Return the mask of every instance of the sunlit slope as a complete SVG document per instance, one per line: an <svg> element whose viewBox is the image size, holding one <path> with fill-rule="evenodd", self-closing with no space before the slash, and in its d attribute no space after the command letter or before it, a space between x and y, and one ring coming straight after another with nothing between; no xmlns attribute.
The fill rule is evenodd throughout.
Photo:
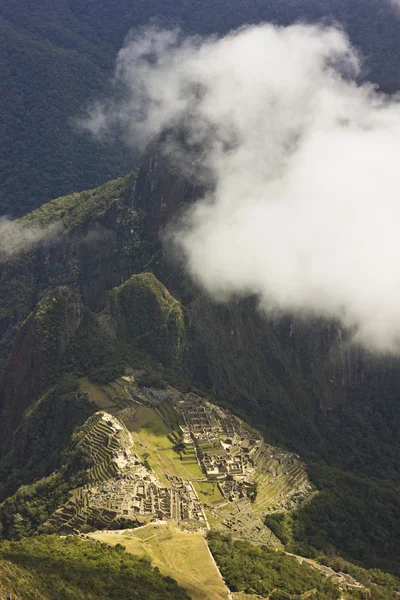
<svg viewBox="0 0 400 600"><path fill-rule="evenodd" d="M55 536L38 536L10 543L3 540L0 544L0 598L10 600L122 600L188 600L189 596L174 580L165 576L139 557L123 551L120 547L114 549L87 539L82 541L73 536L62 538Z"/></svg>
<svg viewBox="0 0 400 600"><path fill-rule="evenodd" d="M166 477L167 473L193 482L202 503L210 506L221 504L223 497L218 480L209 481L201 468L193 445L187 444L182 453L176 452L176 445L180 438L181 417L177 413L172 401L167 398L158 403L156 407L149 406L148 401L139 387L121 378L105 386L99 386L86 379L81 380L82 390L89 392L89 399L100 408L121 419L133 438L135 450L142 460L147 462L159 479L168 485ZM253 456L254 466L252 475L257 486L257 494L251 509L260 517L270 512L292 508L297 501L296 492L301 497L303 490L307 488L308 480L304 465L297 456L282 449L264 444ZM257 433L241 421L242 425L250 431ZM156 396L163 393L156 390L151 391Z"/></svg>
<svg viewBox="0 0 400 600"><path fill-rule="evenodd" d="M170 575L187 591L193 600L228 600L228 593L218 570L211 556L204 538L199 532L184 532L170 521L168 524L151 524L139 529L127 531L121 534L98 531L88 535L92 538L111 545L122 544L128 552L150 559L153 565L158 567L164 575Z"/></svg>

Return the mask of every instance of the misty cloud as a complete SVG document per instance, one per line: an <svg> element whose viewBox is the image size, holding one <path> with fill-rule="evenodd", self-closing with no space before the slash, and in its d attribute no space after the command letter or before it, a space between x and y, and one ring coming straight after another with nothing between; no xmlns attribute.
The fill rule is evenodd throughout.
<svg viewBox="0 0 400 600"><path fill-rule="evenodd" d="M299 25L284 28L262 25L242 29L222 39L184 38L180 32L151 30L133 35L118 56L115 85L125 90L124 100L112 100L96 106L85 125L97 135L117 129L142 146L161 131L184 123L198 173L207 173L210 193L189 211L174 238L178 249L184 254L189 272L207 291L222 301L234 295L258 295L261 309L337 318L354 331L355 339L374 350L396 352L400 350L400 100L379 94L372 85L356 83L360 60L341 29ZM180 153L177 143L166 151Z"/></svg>
<svg viewBox="0 0 400 600"><path fill-rule="evenodd" d="M58 228L56 224L49 226L43 227L39 225L31 223L21 223L21 221L15 221L11 220L6 217L0 217L0 264L13 256L30 249L34 245L45 240L50 240L58 233Z"/></svg>

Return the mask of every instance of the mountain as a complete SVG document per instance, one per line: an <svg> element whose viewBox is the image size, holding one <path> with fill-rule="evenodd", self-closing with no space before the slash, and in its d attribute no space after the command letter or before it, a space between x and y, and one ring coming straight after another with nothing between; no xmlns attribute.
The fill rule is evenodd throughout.
<svg viewBox="0 0 400 600"><path fill-rule="evenodd" d="M201 34L222 33L247 23L270 21L283 25L298 21L336 21L342 24L365 57L363 76L385 85L389 91L395 90L400 79L398 38L399 26L398 15L390 2L374 0L354 0L350 3L343 0L294 0L244 3L240 0L218 2L185 0L149 3L142 0L104 0L100 2L67 0L38 1L22 0L17 3L5 0L1 4L0 90L0 131L2 142L0 153L0 213L19 216L39 206L45 201L60 195L96 186L112 178L126 174L134 168L138 157L113 139L99 145L75 130L73 122L90 102L108 94L116 54L131 28L146 25L154 21L166 27L180 26L189 33Z"/></svg>
<svg viewBox="0 0 400 600"><path fill-rule="evenodd" d="M0 269L1 359L1 432L0 457L1 489L0 519L4 538L19 539L36 533L49 534L44 524L72 523L72 530L116 544L116 540L100 531L115 519L115 508L102 508L101 520L91 499L104 486L99 507L113 502L107 484L130 455L127 445L118 450L112 431L127 428L132 437L136 469L149 468L163 489L174 489L166 474L173 467L185 494L186 478L199 486L199 503L211 512L207 521L213 531L222 525L221 538L210 538L210 546L232 592L239 581L244 581L241 591L269 590L278 570L284 570L285 552L328 566L329 586L325 590L325 579L316 581L314 597L396 598L398 590L400 534L398 399L399 359L377 358L348 344L338 323L319 320L306 322L287 317L268 319L259 313L255 299L219 304L206 297L187 276L163 242L164 228L201 194L201 190L152 144L136 172L92 190L52 200L14 223L21 244L2 249ZM253 513L251 495L258 513L253 525L267 543L281 547L278 564L271 562L271 572L259 574L260 555L245 545L243 527L217 511L224 484L204 478L204 453L227 461L230 433L204 450L198 442L188 444L179 415L185 401L196 403L200 416L210 402L228 428L232 412L242 427L256 428L271 453L263 467L253 458L253 475L238 494L243 494L245 519ZM168 574L163 547L183 548L180 530L156 530L151 555ZM301 571L302 583L279 591L291 598L310 591L308 573ZM140 553L146 551L136 534L127 546ZM300 484L305 473L311 487L305 498ZM345 591L342 572L355 579ZM252 582L241 573L242 562L253 575ZM192 544L204 544L203 537L193 533ZM116 515L127 520L131 506ZM189 564L182 569L187 581ZM285 494L298 499L292 505ZM99 411L110 415L98 420ZM261 576L264 588L255 584ZM181 582L182 570L174 578ZM223 511L230 511L229 499ZM224 537L230 531L234 539Z"/></svg>

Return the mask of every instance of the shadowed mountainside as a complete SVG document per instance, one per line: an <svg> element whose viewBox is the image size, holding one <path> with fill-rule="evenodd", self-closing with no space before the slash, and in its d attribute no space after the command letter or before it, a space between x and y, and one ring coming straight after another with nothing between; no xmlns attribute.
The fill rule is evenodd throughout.
<svg viewBox="0 0 400 600"><path fill-rule="evenodd" d="M398 358L374 357L350 345L338 323L316 320L307 322L288 317L270 319L259 312L255 297L219 305L203 295L172 259L162 243L164 227L201 194L199 189L180 175L177 169L154 145L144 157L139 172L91 191L54 200L19 221L20 225L59 223L59 236L40 240L0 264L1 298L2 417L3 429L1 470L7 494L39 477L48 476L59 464L65 438L57 442L57 411L65 411L70 430L88 415L84 406L70 419L78 400L72 386L67 393L47 390L68 376L86 377L106 383L122 375L125 366L144 368L164 385L173 381L175 386L194 387L260 428L267 439L296 451L309 463L311 479L323 492L299 513L298 522L288 524L293 545L299 544L305 553L334 547L362 563L396 570L400 535L396 522L399 509L396 490L400 457L398 384L400 371ZM53 452L45 451L41 440L53 440ZM368 514L369 527L361 526L359 515ZM43 315L43 328L37 327Z"/></svg>

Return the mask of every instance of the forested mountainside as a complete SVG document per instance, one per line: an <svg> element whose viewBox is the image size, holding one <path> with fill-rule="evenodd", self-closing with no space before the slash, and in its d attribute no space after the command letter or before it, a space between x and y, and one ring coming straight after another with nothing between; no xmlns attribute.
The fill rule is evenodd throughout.
<svg viewBox="0 0 400 600"><path fill-rule="evenodd" d="M338 324L316 320L307 323L288 318L269 320L258 312L255 299L220 305L207 298L190 282L162 244L162 232L169 221L198 196L200 190L182 176L154 144L145 155L138 172L106 184L97 189L53 200L15 223L26 248L2 249L0 273L2 391L1 396L1 496L8 504L0 507L0 517L21 512L25 506L35 523L42 523L49 509L65 499L76 471L65 464L65 452L71 452L70 437L96 408L89 401L83 380L104 386L122 375L126 367L145 371L149 387L164 387L170 384L180 391L193 390L234 412L261 430L267 440L300 454L318 493L295 512L270 515L268 525L289 551L314 557L323 552L326 560L336 553L367 568L378 567L399 574L400 506L398 491L400 455L398 386L400 369L398 359L376 358L348 344ZM26 234L27 228L41 233L33 240Z"/></svg>
<svg viewBox="0 0 400 600"><path fill-rule="evenodd" d="M244 3L240 0L204 1L183 1L105 0L101 2L56 0L41 2L4 0L0 9L0 82L0 132L2 140L0 155L0 214L20 215L57 196L96 186L110 179L127 173L135 167L137 157L112 138L100 145L75 130L73 121L90 101L106 95L116 55L130 28L149 24L153 19L165 26L180 26L189 33L222 33L245 24L266 21L288 24L298 20L313 21L334 20L344 25L355 45L360 48L365 58L363 76L384 84L390 90L396 89L400 76L398 39L399 17L390 1L366 0L329 0L325 2L307 0L300 3L296 0Z"/></svg>

